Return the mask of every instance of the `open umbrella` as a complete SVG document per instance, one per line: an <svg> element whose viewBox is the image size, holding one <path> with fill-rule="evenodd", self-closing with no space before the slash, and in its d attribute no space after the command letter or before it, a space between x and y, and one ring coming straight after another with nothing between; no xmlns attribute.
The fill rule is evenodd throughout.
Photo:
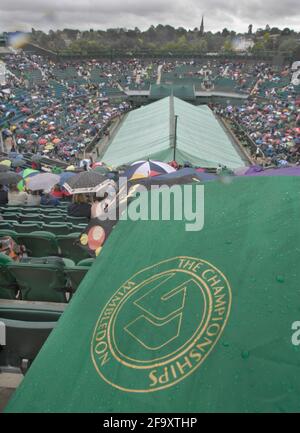
<svg viewBox="0 0 300 433"><path fill-rule="evenodd" d="M75 173L67 171L68 172L64 172L60 174L60 179L59 183L61 186L71 178L76 175Z"/></svg>
<svg viewBox="0 0 300 433"><path fill-rule="evenodd" d="M124 176L128 178L128 180L150 177L163 174L170 173L176 171L175 169L168 164L158 161L154 161L151 160L147 161L139 161L135 162L128 167L124 174Z"/></svg>
<svg viewBox="0 0 300 433"><path fill-rule="evenodd" d="M60 167L54 166L51 170L52 173L54 174L61 175L63 171Z"/></svg>
<svg viewBox="0 0 300 433"><path fill-rule="evenodd" d="M0 173L0 184L5 185L17 184L22 178L20 175L14 172L9 171L4 173L5 172Z"/></svg>
<svg viewBox="0 0 300 433"><path fill-rule="evenodd" d="M103 175L94 171L85 171L80 173L79 173L72 177L67 180L63 185L67 191L71 194L86 193L100 192L110 181Z"/></svg>
<svg viewBox="0 0 300 433"><path fill-rule="evenodd" d="M4 165L8 167L11 167L11 161L9 160L2 160L1 162L0 160L0 165Z"/></svg>
<svg viewBox="0 0 300 433"><path fill-rule="evenodd" d="M32 162L39 162L43 159L42 155L34 155L31 159Z"/></svg>
<svg viewBox="0 0 300 433"><path fill-rule="evenodd" d="M12 159L21 157L22 159L22 155L21 155L16 152L9 152L8 154L8 158Z"/></svg>
<svg viewBox="0 0 300 433"><path fill-rule="evenodd" d="M35 170L28 168L24 170L19 174L24 178L27 178L29 176L33 176L39 173L39 171L37 170Z"/></svg>
<svg viewBox="0 0 300 433"><path fill-rule="evenodd" d="M92 164L92 169L96 169L94 168L105 165L101 162L99 161Z"/></svg>
<svg viewBox="0 0 300 433"><path fill-rule="evenodd" d="M9 167L5 165L0 165L0 172L3 173L9 171Z"/></svg>
<svg viewBox="0 0 300 433"><path fill-rule="evenodd" d="M31 177L26 180L26 184L28 188L29 189L33 191L38 190L46 190L50 191L52 187L60 181L60 176L52 173L40 173L35 176Z"/></svg>
<svg viewBox="0 0 300 433"><path fill-rule="evenodd" d="M21 167L26 165L26 161L19 158L15 158L17 159L12 160L12 167L16 168L17 167Z"/></svg>
<svg viewBox="0 0 300 433"><path fill-rule="evenodd" d="M53 150L54 148L54 144L48 144L43 148L46 150Z"/></svg>
<svg viewBox="0 0 300 433"><path fill-rule="evenodd" d="M23 191L25 187L25 180L29 177L31 177L36 175L40 172L37 170L35 170L28 168L19 173L22 177L23 179L19 181L17 186L20 191Z"/></svg>

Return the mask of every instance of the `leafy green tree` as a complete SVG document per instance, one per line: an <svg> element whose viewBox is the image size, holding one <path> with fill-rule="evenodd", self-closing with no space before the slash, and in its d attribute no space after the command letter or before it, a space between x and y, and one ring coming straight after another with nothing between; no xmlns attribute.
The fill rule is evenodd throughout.
<svg viewBox="0 0 300 433"><path fill-rule="evenodd" d="M297 49L297 48L299 45L298 41L296 39L292 38L286 38L280 43L279 47L279 51L283 51L292 52Z"/></svg>
<svg viewBox="0 0 300 433"><path fill-rule="evenodd" d="M223 50L228 53L233 52L233 48L232 41L230 37L227 37L225 41L223 46Z"/></svg>
<svg viewBox="0 0 300 433"><path fill-rule="evenodd" d="M229 30L226 28L225 27L222 31L222 36L225 37L229 36L230 34Z"/></svg>

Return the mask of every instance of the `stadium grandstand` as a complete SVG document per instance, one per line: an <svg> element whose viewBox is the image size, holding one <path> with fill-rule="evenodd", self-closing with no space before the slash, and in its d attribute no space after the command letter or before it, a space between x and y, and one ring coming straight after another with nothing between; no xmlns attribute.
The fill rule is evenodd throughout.
<svg viewBox="0 0 300 433"><path fill-rule="evenodd" d="M299 239L300 103L299 62L274 65L269 61L237 60L224 57L171 59L152 58L92 59L66 59L37 54L31 45L31 52L17 48L2 56L0 83L0 412L236 412L299 411L299 384L296 379L300 355L282 329L290 328L299 313L297 288ZM182 198L179 209L170 210L168 218L144 218L155 198L155 189L161 185L159 198L169 186L175 202L178 195ZM166 214L165 203L158 201L157 215Z"/></svg>

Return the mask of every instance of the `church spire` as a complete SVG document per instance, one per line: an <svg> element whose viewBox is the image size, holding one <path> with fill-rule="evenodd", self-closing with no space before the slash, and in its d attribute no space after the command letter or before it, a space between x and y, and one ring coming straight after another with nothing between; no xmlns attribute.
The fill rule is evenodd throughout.
<svg viewBox="0 0 300 433"><path fill-rule="evenodd" d="M200 35L203 36L204 34L204 18L202 14L202 17L200 29Z"/></svg>

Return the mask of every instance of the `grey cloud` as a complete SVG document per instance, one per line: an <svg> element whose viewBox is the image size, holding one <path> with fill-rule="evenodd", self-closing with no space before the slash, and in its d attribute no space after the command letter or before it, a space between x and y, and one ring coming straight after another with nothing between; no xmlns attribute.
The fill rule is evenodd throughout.
<svg viewBox="0 0 300 433"><path fill-rule="evenodd" d="M77 28L81 29L119 27L133 28L136 26L142 29L148 28L152 24L169 24L176 27L181 26L188 28L199 27L202 14L204 14L206 29L215 31L227 27L239 31L245 31L250 22L256 27L264 27L267 23L271 26L283 27L290 26L296 30L300 30L300 11L299 0L284 0L280 1L270 0L170 0L45 0L0 0L0 28L6 30L22 29L27 31L32 27L47 31L51 28Z"/></svg>

